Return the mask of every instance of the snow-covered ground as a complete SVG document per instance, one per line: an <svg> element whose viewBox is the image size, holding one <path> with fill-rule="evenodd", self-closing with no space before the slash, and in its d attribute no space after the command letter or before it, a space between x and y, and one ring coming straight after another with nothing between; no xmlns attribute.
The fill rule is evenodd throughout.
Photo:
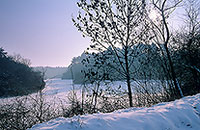
<svg viewBox="0 0 200 130"><path fill-rule="evenodd" d="M73 84L72 80L63 80L59 78L54 78L56 79L49 79L44 82L46 82L46 86L45 87L42 91L44 100L46 103L51 104L59 109L60 107L61 109L61 105L66 106L68 105L68 99L69 93L71 93L74 89L76 93L78 98L80 99L81 97L81 88L84 87L80 84ZM38 93L34 93L27 96L21 96L6 98L0 98L0 105L5 104L11 104L16 101L16 97L18 99L26 98L30 98L30 99L38 97ZM113 83L110 83L110 86L114 87L112 86L118 87L119 85L125 88L126 86L125 82L117 81ZM93 87L92 85L88 84L87 86L89 87ZM105 84L100 85L103 87L104 85Z"/></svg>
<svg viewBox="0 0 200 130"><path fill-rule="evenodd" d="M101 113L90 115L77 116L70 118L65 118L61 117L44 123L33 126L30 130L87 130L200 130L200 94L196 94L198 95L187 97L182 99L167 103L160 103L149 108L133 108L122 110L117 111L110 113L105 114Z"/></svg>
<svg viewBox="0 0 200 130"><path fill-rule="evenodd" d="M78 116L71 118L65 118L61 117L50 121L45 123L35 125L29 130L74 130L78 129L83 130L200 130L200 94L190 97L185 97L185 98L168 103L161 103L152 107L148 108L132 108L124 110L120 110L112 113L105 114L101 113L90 115ZM43 91L44 97L47 102L57 103L60 104L60 101L66 101L67 105L67 96L73 88L79 92L82 85L73 85L71 80L52 79L46 81L46 86ZM126 83L119 81L109 85L111 86L117 86L115 87L121 86L122 88L126 88ZM11 103L15 97L10 98L1 98L0 103ZM152 82L154 86L159 86L159 82ZM32 94L28 96L34 96L38 94Z"/></svg>
<svg viewBox="0 0 200 130"><path fill-rule="evenodd" d="M68 104L68 95L73 89L78 90L80 89L81 85L74 85L72 84L72 80L62 80L58 78L56 79L52 79L46 80L46 85L44 89L42 90L43 96L44 101L45 103L57 108L59 110L61 109L61 105L63 106L67 106ZM0 105L7 104L12 104L13 102L17 102L16 98L17 99L22 99L26 98L29 99L27 104L26 105L28 106L32 104L32 103L36 101L31 99L35 99L39 100L39 93L35 93L25 96L21 96L6 98L0 98Z"/></svg>
<svg viewBox="0 0 200 130"><path fill-rule="evenodd" d="M74 90L72 89L77 90L79 90L81 87L81 85L73 85L73 84L72 80L62 80L58 78L56 79L52 79L46 80L46 85L42 92L43 92L44 95L49 99L56 99L54 98L66 99L66 97L70 91Z"/></svg>
<svg viewBox="0 0 200 130"><path fill-rule="evenodd" d="M62 80L58 78L59 79L52 79L46 80L46 85L44 89L43 88L42 92L46 101L52 101L52 100L56 102L58 99L58 101L62 100L66 100L67 98L68 91L69 92L73 89L72 80ZM6 98L0 98L0 104L5 103L12 103L12 100L15 100L17 98L23 98L28 96L29 97L34 97L38 95L37 93L35 93L25 96L21 96ZM79 89L81 85L75 85L74 89Z"/></svg>
<svg viewBox="0 0 200 130"><path fill-rule="evenodd" d="M72 80L63 80L59 78L54 78L56 79L49 79L44 82L46 82L46 86L45 87L42 91L43 93L45 98L49 100L55 100L53 101L60 100L66 100L69 92L74 89L78 92L80 92L80 90L83 86L79 84L73 84ZM116 81L112 83L109 83L101 83L101 89L105 89L109 87L109 86L116 89L120 86L121 90L122 91L126 91L127 87L125 82L121 81ZM150 81L149 83L153 86L160 86L161 84L161 82L157 81ZM6 102L10 100L13 100L17 97L12 97L10 98L0 98L0 103L5 100L6 100ZM138 83L133 81L132 84L132 86L136 86L139 85ZM91 86L93 85L88 84L87 87L93 87L95 86ZM35 92L34 94L30 94L29 96L35 96L36 94ZM141 84L144 81L140 81ZM106 88L105 85L105 84L106 84Z"/></svg>

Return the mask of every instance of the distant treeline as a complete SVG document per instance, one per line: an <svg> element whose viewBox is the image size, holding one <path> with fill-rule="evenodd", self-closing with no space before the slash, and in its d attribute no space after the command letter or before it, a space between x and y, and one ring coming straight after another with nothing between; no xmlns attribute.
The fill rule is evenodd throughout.
<svg viewBox="0 0 200 130"><path fill-rule="evenodd" d="M84 65L82 64L82 60L86 58L86 54L84 53L81 54L83 55L76 57L73 58L71 63L68 67L65 73L63 73L62 79L73 79L73 82L76 84L80 84L84 82L84 74L82 72L84 69Z"/></svg>
<svg viewBox="0 0 200 130"><path fill-rule="evenodd" d="M113 51L111 47L106 50L96 53L84 53L80 56L73 58L72 63L68 66L67 70L63 75L62 79L73 79L74 84L91 83L95 82L99 80L103 81L105 80L116 81L125 80L123 76L120 72L120 63L118 63L115 57L111 52ZM132 68L130 69L132 73L130 74L131 80L166 80L166 76L168 73L168 68L165 68L167 62L164 55L161 52L162 47L160 48L155 44L138 44L128 49L130 55L128 60L131 61L132 59ZM183 92L186 94L195 94L195 92L200 90L199 65L200 67L199 46L195 44L194 46L186 47L175 49L171 48L170 51L174 65L175 71L177 75L177 79L180 83L182 87ZM117 48L120 50L119 52L123 52L123 49ZM173 80L170 76L167 80ZM121 54L119 53L119 57L122 57ZM193 89L190 88L193 87Z"/></svg>
<svg viewBox="0 0 200 130"><path fill-rule="evenodd" d="M73 79L74 83L76 84L80 84L86 82L94 82L91 80L95 80L94 76L100 75L104 75L104 77L101 77L106 80L110 80L114 81L118 80L124 80L122 75L118 71L121 67L115 63L116 61L113 54L110 53L110 50L104 50L103 52L99 53L87 53L83 52L81 56L75 57L72 59L72 63L68 66L67 70L63 75L62 79ZM131 75L137 79L145 79L144 74L145 72L145 77L147 74L150 79L158 79L164 75L164 71L161 69L160 63L161 55L156 45L154 44L149 45L145 44L139 44L129 49L132 54L138 55L133 57L131 55L130 58L134 58L134 60L133 65L134 63L135 68L131 68L136 71ZM159 71L159 73L154 73L149 70L153 70L155 72L155 70ZM150 59L154 59L153 61ZM123 51L122 48L121 51ZM87 75L90 74L92 75Z"/></svg>
<svg viewBox="0 0 200 130"><path fill-rule="evenodd" d="M47 67L49 66L45 67L39 66L41 67L33 67L33 68L35 71L39 71L43 73L44 75L44 79L61 78L64 72L66 72L67 68L68 67Z"/></svg>
<svg viewBox="0 0 200 130"><path fill-rule="evenodd" d="M30 93L36 92L44 88L45 84L42 74L39 72L33 71L33 70L30 66L29 68L30 62L30 61L21 57L20 55L10 56L8 56L7 52L5 52L3 48L0 48L0 97L16 96L29 94Z"/></svg>

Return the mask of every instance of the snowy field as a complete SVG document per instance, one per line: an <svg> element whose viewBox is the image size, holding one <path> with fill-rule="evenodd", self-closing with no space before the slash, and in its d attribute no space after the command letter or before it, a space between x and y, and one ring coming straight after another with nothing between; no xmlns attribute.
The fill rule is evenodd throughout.
<svg viewBox="0 0 200 130"><path fill-rule="evenodd" d="M60 108L60 105L66 105L68 104L67 100L67 96L72 89L79 90L81 86L82 85L72 85L72 80L68 80L54 79L49 79L51 80L46 80L46 85L44 89L42 91L44 102L48 103L46 104L51 104L53 106ZM39 93L35 93L25 96L21 96L6 98L0 98L0 104L9 104L13 102L16 102L16 99L20 99L27 98L31 100L28 101L32 101L31 99L35 99L39 97ZM32 102L30 102L31 105ZM29 105L28 103L27 105Z"/></svg>
<svg viewBox="0 0 200 130"><path fill-rule="evenodd" d="M182 99L167 103L162 103L153 106L149 108L133 108L122 110L117 111L110 113L105 114L101 113L90 115L76 116L72 118L65 118L61 117L50 121L45 123L34 125L30 130L90 130L200 130L200 94L195 95L197 96L186 97ZM60 104L60 101L65 101L67 106L67 95L74 89L79 95L80 91L81 85L73 85L71 80L52 79L46 81L46 86L42 92L44 96L45 101ZM112 86L126 88L126 83L119 81L109 85ZM12 103L12 100L15 100L16 96L11 98L1 98L0 103ZM159 82L152 82L153 85L159 86ZM36 93L27 96L33 97L37 95ZM132 83L132 85L136 85L138 83ZM24 98L22 97L16 97L19 98Z"/></svg>
<svg viewBox="0 0 200 130"><path fill-rule="evenodd" d="M30 130L200 130L200 94L196 94L198 95L182 98L184 99L177 100L173 102L165 103L160 103L149 108L133 108L122 110L117 111L110 113L105 114L101 113L90 115L77 116L70 118L65 118L61 117L53 120L51 120L45 123L34 125Z"/></svg>
<svg viewBox="0 0 200 130"><path fill-rule="evenodd" d="M81 89L83 86L79 84L73 84L72 80L63 80L59 78L55 78L57 79L50 79L45 81L46 83L46 85L44 89L42 90L44 101L51 104L51 103L56 106L59 106L59 108L61 104L65 106L68 105L68 96L72 91L73 90L75 91L79 99L81 98ZM18 98L18 99L27 97L28 98L34 98L38 96L38 93L34 93L27 96L22 96L7 98L0 98L0 104L8 104L16 101L16 98ZM123 88L126 88L126 84L125 83L120 81L115 81L117 82L111 83L110 82L109 86L116 87L116 88L120 86ZM101 88L105 88L106 87L102 84L101 83ZM94 87L91 85L87 85L87 87Z"/></svg>
<svg viewBox="0 0 200 130"><path fill-rule="evenodd" d="M46 85L44 89L42 91L43 94L45 99L49 101L50 100L60 100L65 99L68 93L69 92L73 89L72 80L68 80L54 79L48 79L50 80L46 80ZM0 103L6 102L10 102L16 98L22 98L26 96L17 96L19 97L4 98L0 98ZM27 97L33 97L37 95L37 93L32 93L34 94L27 95ZM79 89L80 87L80 85L75 85L74 88Z"/></svg>
<svg viewBox="0 0 200 130"><path fill-rule="evenodd" d="M77 91L78 90L81 88L81 85L73 85L73 84L72 80L62 80L58 78L59 79L52 79L46 80L46 85L42 92L44 93L42 94L44 94L46 98L51 99L61 99L66 100L68 93L73 90L73 89Z"/></svg>
<svg viewBox="0 0 200 130"><path fill-rule="evenodd" d="M79 84L73 84L72 80L62 80L58 78L59 79L51 79L46 81L46 85L42 92L43 92L45 98L52 101L57 102L61 101L65 101L66 104L67 102L69 93L71 93L73 89L75 91L79 99L81 98L81 91L83 87L83 85ZM111 86L116 88L120 86L123 88L126 88L126 86L125 82L117 81L113 83L111 83L107 86ZM105 89L105 85L103 84L102 83L100 88L101 88ZM95 87L90 84L88 84L87 87Z"/></svg>
<svg viewBox="0 0 200 130"><path fill-rule="evenodd" d="M44 100L48 103L52 103L53 105L60 106L61 104L66 106L67 104L68 106L68 96L74 89L79 99L81 98L81 89L83 86L79 84L73 84L72 80L63 80L59 78L55 78L57 79L49 79L44 82L46 82L46 86L45 87L42 91ZM105 89L109 87L113 89L113 88L116 89L120 86L120 90L124 92L127 91L127 87L125 82L121 81L116 81L112 83L107 82L105 87L105 83L101 83L101 84L100 88L105 90ZM0 104L11 103L17 99L15 98L22 98L26 96L22 96L23 97L0 98ZM161 84L161 82L157 81L150 81L149 83L153 86L160 86ZM37 94L39 93L34 93L27 96L26 97L30 98L34 98L39 95ZM144 82L145 81L140 81L140 83L138 82L131 82L132 86L140 85L139 84ZM93 87L93 88L95 87L89 84L88 83L87 87Z"/></svg>

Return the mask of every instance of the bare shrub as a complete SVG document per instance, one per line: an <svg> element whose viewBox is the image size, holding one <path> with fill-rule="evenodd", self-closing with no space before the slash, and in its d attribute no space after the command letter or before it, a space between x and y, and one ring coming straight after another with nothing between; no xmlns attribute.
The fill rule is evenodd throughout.
<svg viewBox="0 0 200 130"><path fill-rule="evenodd" d="M57 117L60 116L59 113L60 112L55 110L57 109L52 105L53 103L46 102L44 99L45 99L42 93L40 92L34 96L30 96L16 97L10 100L9 99L5 100L8 103L2 102L0 105L0 129L5 130L24 130L31 127L36 124L44 122Z"/></svg>
<svg viewBox="0 0 200 130"><path fill-rule="evenodd" d="M126 96L122 96L118 97L102 97L100 103L100 112L107 113L112 112L116 110L128 108L129 106L128 101L128 97Z"/></svg>
<svg viewBox="0 0 200 130"><path fill-rule="evenodd" d="M149 81L144 81L141 83L138 84L140 85L135 86L135 92L133 97L134 101L134 106L139 107L149 107L160 102L170 101L170 96L169 92L170 92L169 88L168 84L169 85L167 81L155 80L147 80Z"/></svg>

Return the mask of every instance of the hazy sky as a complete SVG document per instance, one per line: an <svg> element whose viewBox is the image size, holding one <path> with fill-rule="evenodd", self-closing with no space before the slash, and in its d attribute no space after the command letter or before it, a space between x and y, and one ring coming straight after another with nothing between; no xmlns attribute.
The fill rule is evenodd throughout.
<svg viewBox="0 0 200 130"><path fill-rule="evenodd" d="M2 47L10 54L16 53L22 55L22 56L31 60L32 66L66 66L70 64L72 58L79 55L88 47L90 43L88 39L82 38L81 34L73 25L71 19L73 14L74 18L77 14L78 8L76 5L76 0L0 0L0 47Z"/></svg>
<svg viewBox="0 0 200 130"><path fill-rule="evenodd" d="M22 56L31 60L32 66L68 66L70 63L72 58L81 54L90 44L89 39L84 39L81 35L73 25L72 20L71 21L72 16L76 17L78 10L76 3L79 0L0 0L0 47L2 47L10 54L14 53L21 54ZM179 21L173 18L169 24L174 26L181 25ZM183 11L177 11L178 13Z"/></svg>

